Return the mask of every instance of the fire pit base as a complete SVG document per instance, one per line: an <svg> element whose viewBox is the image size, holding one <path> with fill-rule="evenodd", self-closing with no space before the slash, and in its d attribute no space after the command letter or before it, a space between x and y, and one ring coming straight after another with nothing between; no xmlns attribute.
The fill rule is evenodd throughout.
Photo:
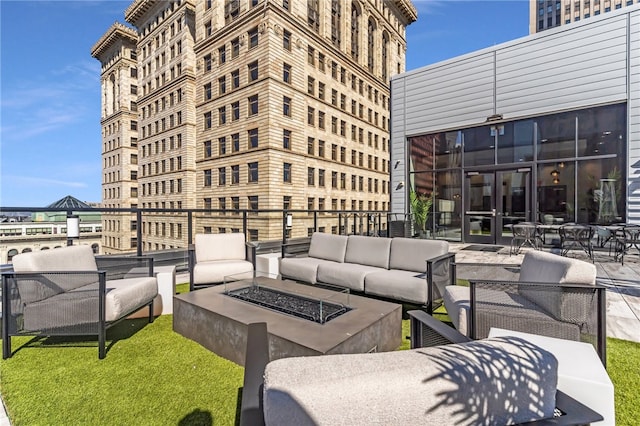
<svg viewBox="0 0 640 426"><path fill-rule="evenodd" d="M347 353L361 353L375 351L393 351L401 345L401 305L353 295L349 296L350 311L324 324L320 324L247 303L224 295L225 286L221 285L174 296L173 331L199 343L217 354L243 366L245 357L247 325L254 322L266 322L269 335L270 360L287 357ZM265 284L272 288L287 292L300 293L323 300L332 298L336 293L330 290L299 284L294 282L264 278ZM247 282L238 282L230 286L239 288L246 287Z"/></svg>

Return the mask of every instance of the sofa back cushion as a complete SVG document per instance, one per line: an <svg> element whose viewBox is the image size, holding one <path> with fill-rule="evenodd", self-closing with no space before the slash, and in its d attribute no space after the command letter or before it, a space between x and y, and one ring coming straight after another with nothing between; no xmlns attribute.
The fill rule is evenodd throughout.
<svg viewBox="0 0 640 426"><path fill-rule="evenodd" d="M219 234L196 234L195 239L195 244L196 262L202 262L228 260L245 260L246 256L246 242L244 233L221 233Z"/></svg>
<svg viewBox="0 0 640 426"><path fill-rule="evenodd" d="M12 260L14 272L54 272L77 271L93 272L98 270L93 251L89 245L78 245L21 254L14 256ZM94 274L49 274L43 275L33 280L18 280L18 287L23 303L29 303L45 299L54 295L90 284L98 282L98 273Z"/></svg>
<svg viewBox="0 0 640 426"><path fill-rule="evenodd" d="M391 243L391 238L382 238L352 235L348 239L345 257L345 262L371 266L388 269L389 265L389 259Z"/></svg>
<svg viewBox="0 0 640 426"><path fill-rule="evenodd" d="M338 262L344 262L348 236L329 234L327 233L315 232L312 236L308 254L311 257Z"/></svg>
<svg viewBox="0 0 640 426"><path fill-rule="evenodd" d="M536 283L568 283L592 285L596 284L596 268L594 264L541 251L530 251L525 254L521 268L519 281L525 283L529 282ZM595 291L564 289L560 286L539 288L535 286L523 286L519 286L519 294L542 308L557 320L577 324L587 322L589 317L596 314L592 311L596 301Z"/></svg>
<svg viewBox="0 0 640 426"><path fill-rule="evenodd" d="M390 269L398 269L419 272L426 272L426 260L438 256L448 253L449 249L449 244L445 241L425 239L403 238L393 238L391 243L390 262Z"/></svg>

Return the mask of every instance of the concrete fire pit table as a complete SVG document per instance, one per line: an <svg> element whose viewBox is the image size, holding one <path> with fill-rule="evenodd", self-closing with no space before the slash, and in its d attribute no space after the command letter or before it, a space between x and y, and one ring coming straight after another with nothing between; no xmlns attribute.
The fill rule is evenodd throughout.
<svg viewBox="0 0 640 426"><path fill-rule="evenodd" d="M401 345L401 305L345 293L315 286L300 284L293 281L259 276L255 278L243 279L175 296L174 305L173 329L178 333L199 343L215 353L240 365L244 364L248 323L266 322L269 335L270 360L287 357L329 354L380 352L396 350ZM237 299L225 293L248 287L254 285L263 286L274 290L347 306L348 311L322 324Z"/></svg>

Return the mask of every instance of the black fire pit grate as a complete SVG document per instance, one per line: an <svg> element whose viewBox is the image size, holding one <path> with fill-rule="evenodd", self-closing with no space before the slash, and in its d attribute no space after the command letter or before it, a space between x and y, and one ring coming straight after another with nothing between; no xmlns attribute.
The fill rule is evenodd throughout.
<svg viewBox="0 0 640 426"><path fill-rule="evenodd" d="M323 324L349 311L350 308L337 303L333 303L281 291L266 287L256 286L249 286L238 289L229 291L225 293L226 295L273 310L318 323Z"/></svg>

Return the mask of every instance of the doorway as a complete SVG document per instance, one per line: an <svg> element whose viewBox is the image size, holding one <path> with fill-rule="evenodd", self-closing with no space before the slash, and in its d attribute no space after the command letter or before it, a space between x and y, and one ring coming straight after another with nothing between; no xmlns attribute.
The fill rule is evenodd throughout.
<svg viewBox="0 0 640 426"><path fill-rule="evenodd" d="M470 171L465 173L464 241L469 242L487 244L510 244L512 236L512 225L522 222L532 221L532 213L531 168L520 168L509 170L485 171Z"/></svg>

